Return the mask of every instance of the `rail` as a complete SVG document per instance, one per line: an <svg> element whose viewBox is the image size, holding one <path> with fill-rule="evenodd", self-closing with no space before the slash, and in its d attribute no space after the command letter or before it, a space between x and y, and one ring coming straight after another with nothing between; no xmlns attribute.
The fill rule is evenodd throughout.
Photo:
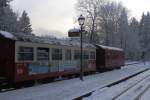
<svg viewBox="0 0 150 100"><path fill-rule="evenodd" d="M128 80L136 76L149 70L149 68L148 68L144 70L134 74L131 76L129 76L123 79L117 81L106 86L104 87L111 87L118 84ZM145 79L150 76L150 74L145 77L145 78L140 80L129 88L124 91L116 96L117 97L115 97L111 100L116 100L119 96L123 94L131 88L135 86L137 84ZM90 96L90 95L94 92L96 91L92 91L82 96L78 97L72 100L81 100L86 97ZM136 63L132 63L132 65L134 64L138 64ZM130 65L131 65L131 64L130 63Z"/></svg>
<svg viewBox="0 0 150 100"><path fill-rule="evenodd" d="M133 63L129 63L125 64L125 66L137 64L144 63L146 62L135 62Z"/></svg>

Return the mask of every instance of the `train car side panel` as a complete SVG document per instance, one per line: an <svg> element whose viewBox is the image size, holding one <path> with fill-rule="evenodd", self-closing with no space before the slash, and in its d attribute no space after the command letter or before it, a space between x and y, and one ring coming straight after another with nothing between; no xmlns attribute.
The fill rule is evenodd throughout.
<svg viewBox="0 0 150 100"><path fill-rule="evenodd" d="M9 39L4 38L0 36L0 49L1 47L0 52L0 76L5 77L8 81L12 82L14 79L14 70L15 64L14 66L15 62L14 64L15 49L14 51L15 45L15 41L13 41Z"/></svg>
<svg viewBox="0 0 150 100"><path fill-rule="evenodd" d="M37 43L23 42L17 41L16 43L16 47L15 52L16 50L15 63L16 63L15 72L16 72L15 81L18 82L30 80L40 79L45 78L51 78L66 75L75 74L79 74L80 68L80 56L77 52L77 56L75 52L76 51L80 51L80 48L60 45L43 44ZM87 48L83 48L84 52L84 57L85 59L83 64L84 70L84 72L96 71L96 59L95 61L96 53L95 55L96 50L94 49ZM43 58L44 56L44 60L42 60ZM27 54L24 53L29 53ZM30 59L27 58L29 57Z"/></svg>
<svg viewBox="0 0 150 100"><path fill-rule="evenodd" d="M123 65L124 65L124 51L121 49L107 46L97 45L96 44L97 48L97 60L96 58L97 62L96 60L97 64L97 70L107 70L107 69L109 70L119 68Z"/></svg>
<svg viewBox="0 0 150 100"><path fill-rule="evenodd" d="M96 51L96 67L98 71L99 71L105 68L105 52L106 54L105 50L101 49L102 48L97 48Z"/></svg>

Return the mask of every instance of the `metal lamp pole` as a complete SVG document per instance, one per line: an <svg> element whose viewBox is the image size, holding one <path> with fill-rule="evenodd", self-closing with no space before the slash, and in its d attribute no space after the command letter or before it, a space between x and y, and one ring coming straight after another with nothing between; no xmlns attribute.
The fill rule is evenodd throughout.
<svg viewBox="0 0 150 100"><path fill-rule="evenodd" d="M80 37L81 35L80 39L81 45L80 44L81 48L81 49L80 53L81 51L80 58L80 80L84 81L83 80L83 58L82 54L83 56L82 48L83 50L82 41L83 43L82 38L82 24L80 28L81 28Z"/></svg>
<svg viewBox="0 0 150 100"><path fill-rule="evenodd" d="M83 43L82 37L83 27L85 19L81 14L80 17L79 16L78 20L80 27L81 31L80 29L80 36L81 46L80 44L81 48L81 49L80 53L81 51L80 58L80 80L84 81L83 80L83 49L82 51L83 47L82 45Z"/></svg>

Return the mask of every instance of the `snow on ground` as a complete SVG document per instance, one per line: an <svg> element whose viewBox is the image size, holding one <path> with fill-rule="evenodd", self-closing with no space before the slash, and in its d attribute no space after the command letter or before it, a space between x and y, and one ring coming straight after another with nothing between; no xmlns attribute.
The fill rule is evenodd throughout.
<svg viewBox="0 0 150 100"><path fill-rule="evenodd" d="M133 61L127 60L129 61L125 61L125 64L129 64L140 63L144 63L141 61Z"/></svg>
<svg viewBox="0 0 150 100"><path fill-rule="evenodd" d="M140 82L136 85L130 89L122 95L117 98L116 100L136 100L140 99L141 96L144 92L150 85L150 75L149 77ZM147 100L149 99L148 97Z"/></svg>
<svg viewBox="0 0 150 100"><path fill-rule="evenodd" d="M136 65L129 65L124 67L119 70L115 70L103 73L92 75L84 77L84 81L80 81L79 78L72 79L68 80L61 81L47 84L33 87L17 90L11 91L4 93L0 93L0 99L3 100L70 100L72 99L83 95L96 90L99 89L103 88L109 84L110 84L117 81L134 74L139 72L147 68L148 68L149 63L145 66L144 64L140 64Z"/></svg>
<svg viewBox="0 0 150 100"><path fill-rule="evenodd" d="M119 84L115 85L111 87L106 87L102 89L98 89L89 97L83 99L86 100L98 100L99 97L100 99L101 100L114 100L114 98L118 97L118 96L127 91L132 87L139 83L141 81L145 79L146 78L147 80L147 77L150 78L150 70L149 70L145 72L126 81ZM135 100L133 98L138 94L148 85L142 84L146 86L143 86L143 89L141 87L141 91L140 89L137 93L137 90L134 94L133 90L131 93L127 93L130 95L126 95L124 96L120 99L119 98L115 100Z"/></svg>
<svg viewBox="0 0 150 100"><path fill-rule="evenodd" d="M140 98L140 100L150 100L150 85L147 89L147 90Z"/></svg>

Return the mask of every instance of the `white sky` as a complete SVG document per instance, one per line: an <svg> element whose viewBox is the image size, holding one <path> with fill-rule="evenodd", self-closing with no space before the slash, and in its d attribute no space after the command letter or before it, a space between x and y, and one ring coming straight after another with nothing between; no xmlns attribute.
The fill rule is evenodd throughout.
<svg viewBox="0 0 150 100"><path fill-rule="evenodd" d="M15 11L19 12L20 13L24 10L26 10L31 20L31 23L34 30L41 28L48 30L55 30L59 31L63 33L63 35L67 35L67 31L75 26L74 22L74 18L76 17L75 9L75 5L77 0L14 0L11 4ZM122 1L125 6L130 10L130 16L134 16L140 19L142 12L145 12L150 11L150 0L115 0L118 1Z"/></svg>

